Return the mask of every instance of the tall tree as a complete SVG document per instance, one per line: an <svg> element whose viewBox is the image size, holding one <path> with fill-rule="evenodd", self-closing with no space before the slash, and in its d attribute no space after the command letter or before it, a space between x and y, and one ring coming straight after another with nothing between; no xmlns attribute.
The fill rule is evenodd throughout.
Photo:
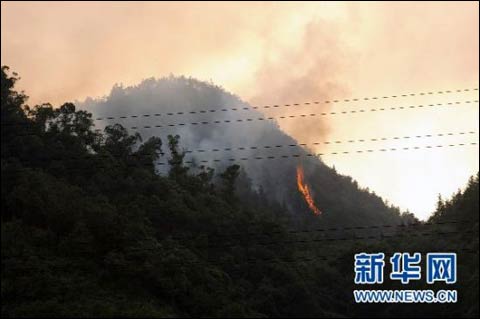
<svg viewBox="0 0 480 319"><path fill-rule="evenodd" d="M229 203L234 203L236 198L235 193L235 182L239 175L239 172L240 166L236 164L233 165L229 166L228 166L224 172L220 174L223 184L223 193L226 199Z"/></svg>

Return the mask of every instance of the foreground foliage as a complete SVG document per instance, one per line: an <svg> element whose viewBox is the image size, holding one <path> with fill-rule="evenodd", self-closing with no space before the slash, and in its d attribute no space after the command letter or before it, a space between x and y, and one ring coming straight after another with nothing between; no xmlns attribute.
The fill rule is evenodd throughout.
<svg viewBox="0 0 480 319"><path fill-rule="evenodd" d="M7 68L2 68L1 91L2 151L1 155L2 285L2 316L140 316L144 317L213 316L263 317L268 316L412 316L429 315L478 317L478 175L470 180L466 189L447 201L441 200L431 220L434 224L410 226L392 230L391 237L380 240L361 240L362 236L371 236L374 231L291 233L292 217L281 204L263 200L262 190L255 191L246 183L239 185L238 180L242 174L241 168L235 164L218 173L207 167L189 167L184 164L179 136L168 136L166 150L161 139L155 136L143 142L140 135L131 135L119 124L107 126L102 133L95 131L91 114L68 103L56 109L49 105L40 105L32 109L25 107L26 96L14 90L17 75L9 76ZM389 305L361 306L353 304L353 254L362 251L426 251L433 250L457 251L459 255L459 284L453 287L459 290L459 303L455 305ZM168 156L169 174L158 174L154 162ZM416 288L428 288L419 284Z"/></svg>

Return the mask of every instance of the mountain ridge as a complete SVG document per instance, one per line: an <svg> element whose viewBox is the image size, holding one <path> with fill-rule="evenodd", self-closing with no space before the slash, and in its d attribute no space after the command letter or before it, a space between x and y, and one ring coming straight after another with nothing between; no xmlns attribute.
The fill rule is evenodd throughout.
<svg viewBox="0 0 480 319"><path fill-rule="evenodd" d="M325 215L336 214L338 218L334 216L322 217L325 225L335 225L339 220L348 224L363 223L371 218L372 223L402 223L401 213L398 208L385 205L382 199L370 192L366 192L350 176L341 176L333 169L324 164L320 159L310 158L308 149L302 147L291 149L270 148L237 150L241 146L284 145L298 145L298 141L282 131L276 121L264 121L235 123L235 119L264 118L264 114L235 95L212 83L203 82L190 77L172 75L161 79L149 78L136 85L126 87L115 85L108 96L100 98L88 98L79 105L93 112L96 117L103 118L114 117L106 123L119 123L139 128L131 131L137 132L146 137L157 135L178 134L181 138L181 145L187 150L206 149L232 149L228 152L214 152L193 156L188 153L186 159L197 161L212 157L216 159L235 159L248 158L253 160L245 161L238 161L252 180L255 188L262 187L269 199L282 203L295 203L288 208L294 215L299 210L305 213L307 208L299 202L296 186L296 166L302 165L319 206L325 210ZM172 127L168 127L168 123L203 122L213 123L208 125ZM117 118L131 114L139 115L139 119L131 118L122 122ZM330 209L336 204L335 200L343 201L343 210ZM226 164L206 163L214 168L224 169L230 161ZM354 192L365 193L357 198L345 199ZM153 126L165 125L159 129L142 129L142 126ZM266 157L271 156L277 159L254 160L257 156ZM295 158L281 158L287 154L299 155L299 159ZM231 123L216 124L212 122L232 119ZM143 117L142 114L160 114L160 116ZM239 111L225 112L221 110L234 108ZM413 220L409 213L405 220ZM333 198L334 193L342 196Z"/></svg>

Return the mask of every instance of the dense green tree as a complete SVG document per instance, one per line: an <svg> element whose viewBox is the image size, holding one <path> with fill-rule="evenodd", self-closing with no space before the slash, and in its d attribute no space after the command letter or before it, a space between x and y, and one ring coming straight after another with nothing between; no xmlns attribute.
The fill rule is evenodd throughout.
<svg viewBox="0 0 480 319"><path fill-rule="evenodd" d="M169 154L162 154L162 139L154 136L143 142L139 134L131 134L120 124L106 126L103 132L96 131L90 114L67 102L58 108L48 104L27 108L25 95L15 91L14 85L18 77L2 66L1 95L2 151L1 155L2 317L119 317L243 317L294 316L298 317L395 316L451 316L478 317L478 175L471 178L466 188L447 200L441 200L428 225L417 221L410 214L401 219L398 209L387 207L380 198L358 187L349 177L341 177L325 170L315 171L326 182L321 198L333 213L342 212L353 203L361 203L365 211L379 210L396 213L383 216L385 222L404 221L399 227L377 228L346 230L308 228L316 221L292 216L285 207L287 201L279 203L267 196L268 186L255 188L244 170L234 163L217 176L212 168L187 166L178 135L167 137ZM461 299L457 305L356 305L352 300L353 283L352 255L360 251L458 251L461 278L457 286ZM168 155L168 175L159 173L155 164ZM365 223L360 216L348 218ZM362 239L376 236L381 240ZM397 287L389 282L387 287Z"/></svg>
<svg viewBox="0 0 480 319"><path fill-rule="evenodd" d="M170 166L170 177L177 180L184 180L189 168L183 164L183 161L185 156L185 152L179 150L179 144L180 136L178 135L173 136L168 134L168 144L170 152L170 158L168 162Z"/></svg>
<svg viewBox="0 0 480 319"><path fill-rule="evenodd" d="M235 182L239 175L239 171L240 167L237 163L226 168L224 172L220 174L223 184L223 191L225 198L228 202L233 203L235 200Z"/></svg>

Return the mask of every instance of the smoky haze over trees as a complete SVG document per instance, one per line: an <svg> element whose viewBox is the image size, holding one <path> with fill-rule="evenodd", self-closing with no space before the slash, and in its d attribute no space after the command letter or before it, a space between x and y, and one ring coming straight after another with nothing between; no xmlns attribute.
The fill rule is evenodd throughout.
<svg viewBox="0 0 480 319"><path fill-rule="evenodd" d="M297 143L271 122L256 122L149 130L131 130L132 126L149 125L148 122L179 123L187 119L162 114L183 110L216 109L195 122L232 118L260 117L254 109L238 115L217 110L228 107L249 107L234 96L213 85L182 77L145 81L136 87L126 88L116 87L105 100L87 100L79 107L69 102L57 108L48 105L25 107L27 96L15 90L16 75L3 66L1 79L2 285L2 316L141 316L145 317L234 316L242 317L289 316L449 316L478 317L478 175L471 178L465 190L446 200L440 199L430 224L419 223L411 216L386 205L380 197L360 188L350 177L339 175L316 158L200 164L202 158L255 157L261 150L204 153L189 164L193 155L185 150L258 145L284 145ZM383 252L406 251L456 251L459 256L459 282L447 288L459 290L459 302L454 305L357 305L353 303L353 254L361 251ZM319 217L312 214L296 188L295 171L298 164L302 164L315 201L324 214ZM95 117L162 113L160 117L137 119L137 124L113 120L99 127ZM388 282L384 288L396 289L396 284ZM303 154L307 151L298 148L294 153ZM419 283L417 288L427 289L426 285ZM352 228L359 225L376 227Z"/></svg>
<svg viewBox="0 0 480 319"><path fill-rule="evenodd" d="M258 190L262 187L264 200L272 200L284 205L289 212L300 219L307 218L309 224L335 225L340 222L349 224L362 223L401 223L403 219L412 220L411 216L401 216L397 208L386 206L382 199L360 188L350 177L338 175L334 170L326 166L318 159L304 156L312 151L299 146L291 146L305 141L297 141L285 134L273 120L257 120L267 117L258 110L217 86L190 78L171 76L159 79L149 78L136 86L124 87L116 85L107 97L96 99L89 98L79 106L93 112L95 118L102 118L94 124L122 123L131 132L140 132L143 137L172 134L181 136L181 147L186 150L185 159L200 165L205 165L223 171L233 158L245 171L245 175L251 182L251 188ZM297 190L296 177L296 168L299 164L304 166L307 180L315 192L314 197L324 214L323 219L313 218ZM295 106L286 108L291 114L296 112ZM254 159L273 155L274 159ZM322 131L323 120L318 127L318 131ZM275 109L273 106L262 110ZM297 122L309 120L301 118ZM291 157L299 154L299 158ZM215 163L212 159L220 160ZM280 158L284 155L289 158ZM201 162L207 159L208 163Z"/></svg>

